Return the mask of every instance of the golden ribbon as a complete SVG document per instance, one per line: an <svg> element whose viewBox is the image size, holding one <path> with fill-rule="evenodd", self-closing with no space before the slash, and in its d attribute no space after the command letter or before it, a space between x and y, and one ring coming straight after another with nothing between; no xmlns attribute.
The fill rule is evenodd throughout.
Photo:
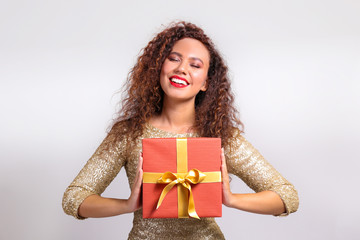
<svg viewBox="0 0 360 240"><path fill-rule="evenodd" d="M157 205L157 210L159 208L163 200L166 195L176 184L180 184L184 187L189 190L190 196L189 195L188 210L188 215L194 218L200 219L195 210L195 205L192 192L190 183L195 184L199 183L205 178L205 174L204 174L200 171L196 169L192 169L187 173L185 177L181 176L175 174L170 172L166 172L159 178L157 182L167 184L167 185L163 190L161 194Z"/></svg>
<svg viewBox="0 0 360 240"><path fill-rule="evenodd" d="M188 218L188 216L195 218L200 219L196 212L195 208L195 204L191 187L191 184L205 183L216 182L221 182L221 175L220 171L212 172L207 172L203 173L197 169L193 169L187 172L187 139L179 138L176 139L177 147L177 169L178 173L174 173L170 172L160 173L144 172L143 177L143 183L154 183L167 184L164 188L159 198L158 203L156 209L158 209L163 201L167 193L176 185L178 185L178 218Z"/></svg>

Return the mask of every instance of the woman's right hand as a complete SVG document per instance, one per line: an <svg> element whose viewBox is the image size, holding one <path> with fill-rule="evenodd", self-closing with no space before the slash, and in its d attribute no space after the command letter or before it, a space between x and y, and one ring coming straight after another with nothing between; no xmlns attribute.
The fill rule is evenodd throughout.
<svg viewBox="0 0 360 240"><path fill-rule="evenodd" d="M126 199L104 198L99 195L95 194L91 195L84 200L79 207L78 212L79 217L107 217L114 216L122 214L134 212L141 207L141 187L143 174L142 165L143 159L140 153L139 161L134 182L132 188L130 198Z"/></svg>
<svg viewBox="0 0 360 240"><path fill-rule="evenodd" d="M141 190L143 174L142 165L143 161L142 154L141 152L139 155L139 160L136 173L135 179L133 185L132 184L131 194L128 200L127 201L128 208L128 212L133 212L137 210L141 207Z"/></svg>

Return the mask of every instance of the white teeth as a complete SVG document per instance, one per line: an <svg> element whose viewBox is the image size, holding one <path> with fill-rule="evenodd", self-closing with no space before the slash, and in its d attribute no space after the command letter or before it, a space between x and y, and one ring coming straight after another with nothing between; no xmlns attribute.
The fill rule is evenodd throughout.
<svg viewBox="0 0 360 240"><path fill-rule="evenodd" d="M188 85L186 81L175 78L171 78L170 80L175 83L184 85Z"/></svg>

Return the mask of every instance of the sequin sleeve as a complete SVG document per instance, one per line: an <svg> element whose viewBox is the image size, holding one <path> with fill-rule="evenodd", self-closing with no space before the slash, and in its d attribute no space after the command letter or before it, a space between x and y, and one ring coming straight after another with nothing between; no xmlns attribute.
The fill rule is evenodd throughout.
<svg viewBox="0 0 360 240"><path fill-rule="evenodd" d="M65 213L73 216L78 219L86 219L78 215L78 209L81 203L89 196L95 194L101 195L107 187L117 175L124 164L125 160L123 148L122 144L112 144L114 141L114 137L110 132L98 148L66 190L63 196L62 205Z"/></svg>
<svg viewBox="0 0 360 240"><path fill-rule="evenodd" d="M226 159L229 173L233 174L239 177L252 189L256 192L268 190L272 191L278 194L284 203L287 211L280 216L285 216L293 212L297 211L299 203L298 194L293 185L286 180L274 167L270 165L258 151L241 135L239 129L234 129L234 137L231 143L225 150Z"/></svg>

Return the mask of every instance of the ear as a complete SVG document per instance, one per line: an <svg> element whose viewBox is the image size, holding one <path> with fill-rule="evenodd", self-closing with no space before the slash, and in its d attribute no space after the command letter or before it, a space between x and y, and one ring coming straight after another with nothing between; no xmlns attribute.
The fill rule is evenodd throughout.
<svg viewBox="0 0 360 240"><path fill-rule="evenodd" d="M203 86L199 89L202 91L206 91L208 87L208 78L206 78L206 79L203 84Z"/></svg>

